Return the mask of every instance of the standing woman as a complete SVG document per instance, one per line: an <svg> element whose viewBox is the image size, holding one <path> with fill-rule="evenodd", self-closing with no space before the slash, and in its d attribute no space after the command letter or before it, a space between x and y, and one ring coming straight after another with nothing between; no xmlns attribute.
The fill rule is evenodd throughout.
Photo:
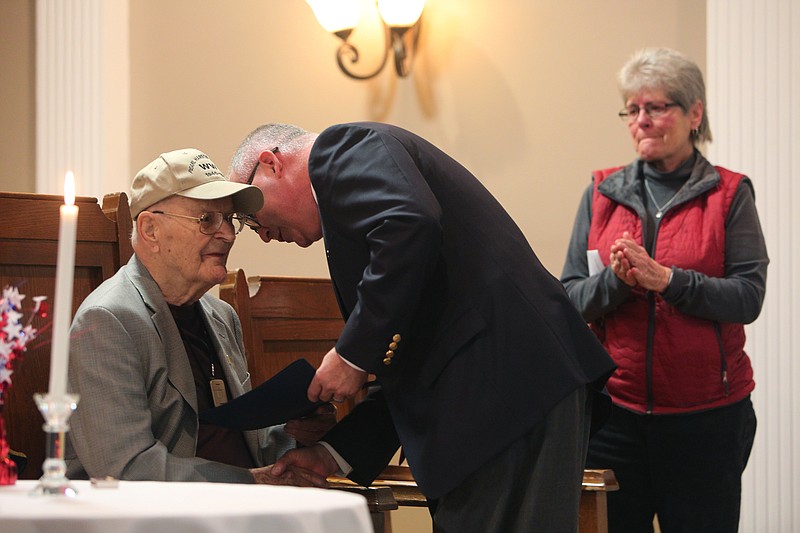
<svg viewBox="0 0 800 533"><path fill-rule="evenodd" d="M586 467L614 469L621 489L608 495L609 528L610 532L652 532L655 514L662 532L737 532L740 511L741 479L753 442L757 422L750 397L754 384L750 359L744 351L744 325L757 319L764 299L768 257L754 201L753 185L747 176L710 164L695 146L697 142L711 142L703 77L696 64L670 49L649 49L637 52L619 72L619 86L625 107L618 113L628 127L638 158L627 166L596 171L580 203L561 279L574 303L602 341L618 366L607 386L614 403L610 421L591 439Z"/></svg>

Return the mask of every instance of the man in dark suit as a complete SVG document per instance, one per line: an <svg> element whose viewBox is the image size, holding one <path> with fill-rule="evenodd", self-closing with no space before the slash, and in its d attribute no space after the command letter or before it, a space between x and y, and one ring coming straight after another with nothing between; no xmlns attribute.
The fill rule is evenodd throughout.
<svg viewBox="0 0 800 533"><path fill-rule="evenodd" d="M264 241L278 240L306 247L324 237L329 270L346 325L335 347L326 355L308 390L310 400L339 401L353 396L373 373L380 388L324 437L324 444L290 452L272 470L279 475L288 464L309 468L327 476L341 468L352 480L369 485L401 445L418 485L431 502L435 525L445 532L576 531L580 489L594 398L615 366L568 299L560 283L545 270L511 217L468 170L424 139L397 127L374 122L334 125L318 135L284 123L258 127L242 142L232 161L229 180L257 185L264 193L265 205L248 220Z"/></svg>

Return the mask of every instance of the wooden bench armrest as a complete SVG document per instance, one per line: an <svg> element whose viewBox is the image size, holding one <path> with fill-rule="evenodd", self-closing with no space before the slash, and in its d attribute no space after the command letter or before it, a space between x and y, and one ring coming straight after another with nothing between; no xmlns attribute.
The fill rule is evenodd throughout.
<svg viewBox="0 0 800 533"><path fill-rule="evenodd" d="M586 469L583 474L582 491L600 491L609 492L619 490L619 486L613 470L607 469Z"/></svg>

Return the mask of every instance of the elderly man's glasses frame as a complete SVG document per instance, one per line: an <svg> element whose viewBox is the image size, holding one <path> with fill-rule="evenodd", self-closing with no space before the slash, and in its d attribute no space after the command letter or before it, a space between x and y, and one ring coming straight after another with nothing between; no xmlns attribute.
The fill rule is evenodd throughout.
<svg viewBox="0 0 800 533"><path fill-rule="evenodd" d="M682 107L680 103L668 102L666 103L646 103L643 108L636 105L631 105L621 110L618 115L622 121L632 122L637 120L642 108L649 118L654 119L658 118L666 114L671 107Z"/></svg>
<svg viewBox="0 0 800 533"><path fill-rule="evenodd" d="M234 230L234 234L239 234L245 225L251 226L245 220L247 216L237 213L225 213L218 211L210 211L204 213L198 217L174 213L159 211L149 211L152 213L187 219L196 221L199 225L200 232L205 235L214 235L221 227L224 222L230 224Z"/></svg>

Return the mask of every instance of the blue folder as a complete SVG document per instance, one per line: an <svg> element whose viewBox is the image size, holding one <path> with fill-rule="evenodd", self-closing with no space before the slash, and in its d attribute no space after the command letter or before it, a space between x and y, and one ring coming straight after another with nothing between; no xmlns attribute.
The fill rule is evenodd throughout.
<svg viewBox="0 0 800 533"><path fill-rule="evenodd" d="M202 411L199 415L200 422L240 430L252 430L284 423L289 420L309 415L324 402L310 402L307 397L307 390L315 374L315 368L303 358L290 364L273 377L256 388L220 406Z"/></svg>

